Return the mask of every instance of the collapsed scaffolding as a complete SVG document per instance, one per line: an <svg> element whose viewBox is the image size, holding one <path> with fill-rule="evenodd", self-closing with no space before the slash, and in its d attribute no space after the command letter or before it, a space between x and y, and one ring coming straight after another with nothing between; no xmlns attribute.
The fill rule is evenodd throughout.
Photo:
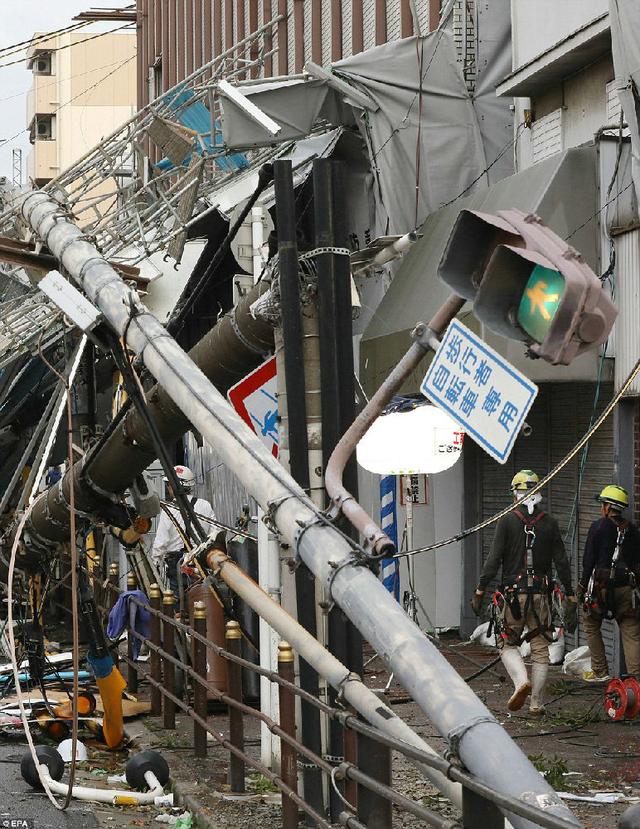
<svg viewBox="0 0 640 829"><path fill-rule="evenodd" d="M169 406L157 406L157 418L169 433L194 425L263 508L282 543L291 547L384 660L448 742L453 755L473 773L502 794L514 796L576 826L568 810L453 669L405 614L369 569L375 556L346 537L294 482L229 407L211 380L219 368L217 356L198 346L194 358L210 360L206 375L180 348L145 307L131 284L125 284L108 260L133 267L161 249L179 263L190 226L215 208L215 191L283 151L281 147L228 156L220 139L220 82L258 80L263 59L276 51L270 47L276 18L234 48L202 68L133 117L129 122L40 192L10 195L0 225L4 233L15 232L17 215L19 231L38 257L42 243L101 312L105 321L143 361L160 386L154 394L165 396ZM33 504L33 518L27 524L28 543L45 555L68 536L68 491L73 486L81 509L98 517L109 498L120 497L135 478L137 463L148 462L147 454L130 442L121 444L117 475L98 485L95 476L81 476L82 469L96 459L90 455ZM427 745L404 723L274 603L267 605L248 588L245 596L324 678L379 729L427 751ZM442 773L422 769L453 802L460 803L460 791ZM250 303L269 287L265 284L253 290L242 305L246 324L251 325ZM513 825L526 828L530 822L511 815ZM238 311L227 317L229 328L237 324ZM25 297L29 300L42 297L34 287ZM5 353L14 353L19 344L16 337ZM224 562L214 562L224 579ZM257 43L261 57L250 59ZM243 334L237 334L237 343L247 345ZM209 553L209 540L200 552ZM42 308L53 308L41 298Z"/></svg>

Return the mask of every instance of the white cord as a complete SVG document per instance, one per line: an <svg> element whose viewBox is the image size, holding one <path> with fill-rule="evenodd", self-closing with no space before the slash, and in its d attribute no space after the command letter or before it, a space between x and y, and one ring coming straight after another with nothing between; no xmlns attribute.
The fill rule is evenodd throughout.
<svg viewBox="0 0 640 829"><path fill-rule="evenodd" d="M59 810L63 808L52 793L41 770L41 765L36 752L36 748L30 730L29 722L22 697L19 669L16 658L16 647L14 633L13 610L13 581L17 552L23 531L34 505L32 502L25 511L18 525L12 546L8 574L7 594L8 604L8 635L11 648L11 662L21 719L31 754L42 786L52 804Z"/></svg>
<svg viewBox="0 0 640 829"><path fill-rule="evenodd" d="M331 772L330 778L331 780L332 786L335 792L340 799L352 812L356 813L357 809L346 799L340 791L335 780L335 776L339 769L339 767L334 767Z"/></svg>

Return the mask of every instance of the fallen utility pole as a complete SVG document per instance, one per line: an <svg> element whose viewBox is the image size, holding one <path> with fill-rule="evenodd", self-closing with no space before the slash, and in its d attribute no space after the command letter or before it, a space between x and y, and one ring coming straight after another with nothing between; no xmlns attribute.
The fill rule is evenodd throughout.
<svg viewBox="0 0 640 829"><path fill-rule="evenodd" d="M68 539L70 525L68 503L70 484L73 475L75 485L76 503L79 510L100 515L99 496L111 497L128 489L138 474L142 473L157 457L153 440L141 415L134 409L130 409L125 417L108 430L105 437L55 485L39 498L26 529L45 542L59 542ZM270 287L267 282L261 282L248 292L238 305L212 328L189 352L191 358L218 389L224 392L259 364L273 348L273 329L267 323L254 319L249 312L250 305ZM155 386L146 394L148 410L164 442L168 445L183 435L190 427L190 423L163 388Z"/></svg>
<svg viewBox="0 0 640 829"><path fill-rule="evenodd" d="M136 292L126 286L108 262L69 219L61 215L60 205L42 191L23 194L16 204L26 221L100 310L118 335L123 336L185 416L216 449L222 460L264 509L294 554L300 556L383 659L449 744L450 751L472 773L500 793L511 795L581 825L455 670L409 618L355 552L351 543L327 520L234 411L219 392L140 301ZM510 814L509 819L516 829L528 829L535 824Z"/></svg>

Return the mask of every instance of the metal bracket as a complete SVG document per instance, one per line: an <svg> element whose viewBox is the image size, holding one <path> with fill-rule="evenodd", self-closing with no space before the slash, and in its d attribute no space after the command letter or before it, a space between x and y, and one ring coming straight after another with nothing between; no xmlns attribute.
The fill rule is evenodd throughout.
<svg viewBox="0 0 640 829"><path fill-rule="evenodd" d="M459 752L461 743L463 739L470 730L476 726L483 723L489 723L499 725L498 721L492 715L480 715L465 722L450 731L447 736L448 748L445 752L445 759L452 763L462 764Z"/></svg>
<svg viewBox="0 0 640 829"><path fill-rule="evenodd" d="M315 257L324 254L344 255L350 257L352 252L348 248L331 246L325 246L323 247L318 247L303 253L298 256L298 261L304 261Z"/></svg>
<svg viewBox="0 0 640 829"><path fill-rule="evenodd" d="M427 324L419 321L411 333L411 338L426 351L432 350L437 351L441 341L433 330L429 328Z"/></svg>

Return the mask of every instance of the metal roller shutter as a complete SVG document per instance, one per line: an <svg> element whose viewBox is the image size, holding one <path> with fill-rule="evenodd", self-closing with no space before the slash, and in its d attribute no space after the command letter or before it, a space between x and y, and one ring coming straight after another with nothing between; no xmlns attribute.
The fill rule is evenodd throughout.
<svg viewBox="0 0 640 829"><path fill-rule="evenodd" d="M482 501L482 520L488 518L507 505L510 496L509 485L512 477L520 468L531 468L542 476L555 466L588 429L594 408L596 383L547 383L541 385L537 399L527 419L533 430L531 437L519 437L509 460L505 465L498 464L484 453L481 461ZM590 442L587 461L584 467L578 501L580 455L562 470L543 494L543 507L557 517L571 562L574 585L579 578L584 544L589 527L599 514L599 508L594 496L604 484L613 479L613 421L611 417L599 430ZM619 651L617 629L611 622L604 622L603 633L610 670L616 670ZM613 392L613 384L601 384L595 417L602 412ZM495 529L491 527L481 533L482 562L488 556ZM580 625L575 636L567 636L567 650L586 642ZM569 525L576 525L568 538Z"/></svg>

